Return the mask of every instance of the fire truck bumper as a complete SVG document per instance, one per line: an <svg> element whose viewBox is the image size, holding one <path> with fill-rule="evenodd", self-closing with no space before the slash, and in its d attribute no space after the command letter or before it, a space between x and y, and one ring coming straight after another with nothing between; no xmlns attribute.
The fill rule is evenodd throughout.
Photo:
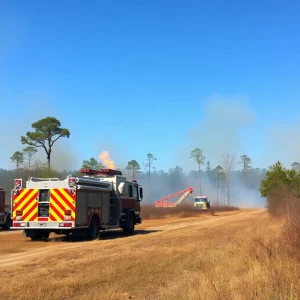
<svg viewBox="0 0 300 300"><path fill-rule="evenodd" d="M70 229L75 227L75 222L67 222L69 221L63 222L27 222L17 221L19 222L14 221L12 226L11 229L56 229Z"/></svg>

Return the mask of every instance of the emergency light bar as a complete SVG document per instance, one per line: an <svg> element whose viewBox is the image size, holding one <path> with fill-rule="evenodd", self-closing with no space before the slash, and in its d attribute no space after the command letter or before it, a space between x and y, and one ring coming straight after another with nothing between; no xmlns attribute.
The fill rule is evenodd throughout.
<svg viewBox="0 0 300 300"><path fill-rule="evenodd" d="M103 175L101 174L110 175L122 175L122 172L118 170L108 169L103 169L97 170L90 168L81 168L80 171L82 173L90 175Z"/></svg>
<svg viewBox="0 0 300 300"><path fill-rule="evenodd" d="M81 168L80 171L82 173L91 175L95 175L99 174L99 171L91 168Z"/></svg>
<svg viewBox="0 0 300 300"><path fill-rule="evenodd" d="M115 175L122 175L122 172L118 170L108 169L100 169L99 172L100 174Z"/></svg>

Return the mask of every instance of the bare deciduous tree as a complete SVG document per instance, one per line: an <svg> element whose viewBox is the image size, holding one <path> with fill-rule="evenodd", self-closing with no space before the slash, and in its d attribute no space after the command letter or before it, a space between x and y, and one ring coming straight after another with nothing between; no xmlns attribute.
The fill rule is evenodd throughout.
<svg viewBox="0 0 300 300"><path fill-rule="evenodd" d="M227 190L227 199L228 207L230 204L230 177L232 169L236 166L236 156L235 154L225 153L227 154L223 154L221 158L221 164L225 173L226 178Z"/></svg>

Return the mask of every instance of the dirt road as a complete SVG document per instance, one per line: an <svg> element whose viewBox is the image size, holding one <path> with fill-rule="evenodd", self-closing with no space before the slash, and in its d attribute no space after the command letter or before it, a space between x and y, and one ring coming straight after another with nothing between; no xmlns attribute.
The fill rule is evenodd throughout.
<svg viewBox="0 0 300 300"><path fill-rule="evenodd" d="M29 238L24 238L21 231L6 231L0 233L0 268L18 264L27 263L32 258L41 256L53 251L55 249L61 252L76 248L91 246L99 246L100 241L75 241L71 240L67 241L64 237L58 237L52 234L48 242L31 242ZM198 218L192 217L194 218L181 219L175 218L160 220L154 220L143 222L143 224L137 226L136 234L133 236L124 237L122 231L118 230L109 231L101 234L100 239L102 241L101 246L107 245L104 240L116 239L116 243L119 237L120 246L128 239L132 239L138 235L149 234L155 234L155 237L159 238L167 231L185 228L193 228L193 227L205 229L206 227L217 226L234 221L235 222L245 219L254 218L252 217L258 214L262 214L262 210L245 210L226 213L221 213L215 216L205 216Z"/></svg>
<svg viewBox="0 0 300 300"><path fill-rule="evenodd" d="M196 269L201 267L198 263L203 260L203 269L207 268L207 262L205 258L216 252L219 256L220 249L228 251L234 241L242 238L251 232L255 226L260 226L268 221L265 210L242 210L233 212L220 213L215 216L201 216L197 218L174 218L159 220L148 220L137 226L136 234L131 236L125 236L120 230L103 233L100 239L95 241L70 241L51 236L49 242L33 242L23 237L21 232L0 234L0 278L2 282L0 293L5 291L8 296L20 299L35 299L30 292L45 299L83 299L116 299L167 299L180 294L178 288L185 281L195 274ZM40 278L47 279L36 291L33 287L40 282ZM16 292L22 290L30 290L21 295ZM15 282L15 286L9 287L11 280ZM101 290L101 295L94 295ZM4 288L4 282L8 285Z"/></svg>

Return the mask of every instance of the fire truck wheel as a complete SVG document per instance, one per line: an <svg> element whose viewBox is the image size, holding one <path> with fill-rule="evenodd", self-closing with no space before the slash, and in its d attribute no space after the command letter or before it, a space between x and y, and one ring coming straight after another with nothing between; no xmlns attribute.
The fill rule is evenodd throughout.
<svg viewBox="0 0 300 300"><path fill-rule="evenodd" d="M50 234L49 232L41 232L35 235L31 236L31 240L34 241L40 241L44 240L44 241L48 239Z"/></svg>
<svg viewBox="0 0 300 300"><path fill-rule="evenodd" d="M4 226L3 225L3 229L8 230L9 230L12 224L12 219L11 221L10 215L9 215L6 220L6 222Z"/></svg>
<svg viewBox="0 0 300 300"><path fill-rule="evenodd" d="M128 223L126 227L124 229L123 227L123 232L126 234L132 234L134 231L135 224L134 221L134 216L132 212L129 217Z"/></svg>
<svg viewBox="0 0 300 300"><path fill-rule="evenodd" d="M99 222L96 217L93 217L90 223L88 235L89 237L89 239L96 239L99 235L100 227Z"/></svg>

